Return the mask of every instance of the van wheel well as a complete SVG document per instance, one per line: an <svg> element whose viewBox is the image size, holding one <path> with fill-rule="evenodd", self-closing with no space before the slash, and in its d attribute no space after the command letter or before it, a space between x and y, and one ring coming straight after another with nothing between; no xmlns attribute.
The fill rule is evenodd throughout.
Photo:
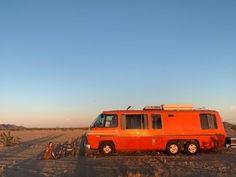
<svg viewBox="0 0 236 177"><path fill-rule="evenodd" d="M169 140L166 144L166 148L169 143L173 143L173 142L178 144L180 148L182 148L183 142L182 140L179 140L175 139L177 140L172 139L174 140Z"/></svg>
<svg viewBox="0 0 236 177"><path fill-rule="evenodd" d="M115 146L114 142L112 141L106 140L104 141L100 141L99 144L99 148L102 144L107 143L111 143L113 145L114 151L116 149Z"/></svg>
<svg viewBox="0 0 236 177"><path fill-rule="evenodd" d="M196 139L190 139L185 141L185 145L190 142L196 142L199 147L199 141Z"/></svg>
<svg viewBox="0 0 236 177"><path fill-rule="evenodd" d="M198 145L200 147L199 141L198 140L194 140Z"/></svg>

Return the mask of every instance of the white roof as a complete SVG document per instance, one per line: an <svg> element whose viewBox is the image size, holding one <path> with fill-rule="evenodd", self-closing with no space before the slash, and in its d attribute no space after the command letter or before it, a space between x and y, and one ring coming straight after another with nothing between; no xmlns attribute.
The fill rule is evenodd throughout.
<svg viewBox="0 0 236 177"><path fill-rule="evenodd" d="M146 106L142 109L147 110L192 110L194 109L192 104L163 104L159 106Z"/></svg>

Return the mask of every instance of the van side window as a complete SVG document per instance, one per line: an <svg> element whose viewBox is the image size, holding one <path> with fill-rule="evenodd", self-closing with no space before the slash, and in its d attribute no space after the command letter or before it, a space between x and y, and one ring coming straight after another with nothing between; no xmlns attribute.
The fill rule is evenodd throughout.
<svg viewBox="0 0 236 177"><path fill-rule="evenodd" d="M162 129L162 119L160 114L153 114L151 115L152 123L152 129Z"/></svg>
<svg viewBox="0 0 236 177"><path fill-rule="evenodd" d="M106 115L105 127L117 127L118 123L117 119L117 115Z"/></svg>
<svg viewBox="0 0 236 177"><path fill-rule="evenodd" d="M122 115L122 129L147 129L148 127L147 115L141 114L129 114L127 115Z"/></svg>
<svg viewBox="0 0 236 177"><path fill-rule="evenodd" d="M200 118L201 126L202 129L217 129L217 125L216 118L214 114L200 114Z"/></svg>

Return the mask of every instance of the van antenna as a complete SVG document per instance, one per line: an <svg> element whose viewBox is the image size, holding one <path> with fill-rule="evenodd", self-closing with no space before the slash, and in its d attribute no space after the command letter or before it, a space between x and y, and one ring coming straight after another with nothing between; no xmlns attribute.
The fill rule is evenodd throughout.
<svg viewBox="0 0 236 177"><path fill-rule="evenodd" d="M205 107L201 107L197 109L201 110L205 110L207 108Z"/></svg>
<svg viewBox="0 0 236 177"><path fill-rule="evenodd" d="M126 110L129 110L131 107L132 106L128 106Z"/></svg>

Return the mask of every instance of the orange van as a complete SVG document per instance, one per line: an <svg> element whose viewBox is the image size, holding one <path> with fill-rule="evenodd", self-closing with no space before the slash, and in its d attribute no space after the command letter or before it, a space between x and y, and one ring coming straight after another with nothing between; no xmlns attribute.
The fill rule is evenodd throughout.
<svg viewBox="0 0 236 177"><path fill-rule="evenodd" d="M116 151L149 150L167 151L171 155L175 155L184 150L188 154L195 154L200 150L206 150L218 148L223 148L225 143L226 135L222 121L218 112L213 110L201 109L194 109L192 105L184 104L167 104L159 106L148 106L141 110L121 110L105 111L97 117L86 134L86 141L85 146L90 149L95 150L99 150L99 152L105 155L109 155Z"/></svg>

